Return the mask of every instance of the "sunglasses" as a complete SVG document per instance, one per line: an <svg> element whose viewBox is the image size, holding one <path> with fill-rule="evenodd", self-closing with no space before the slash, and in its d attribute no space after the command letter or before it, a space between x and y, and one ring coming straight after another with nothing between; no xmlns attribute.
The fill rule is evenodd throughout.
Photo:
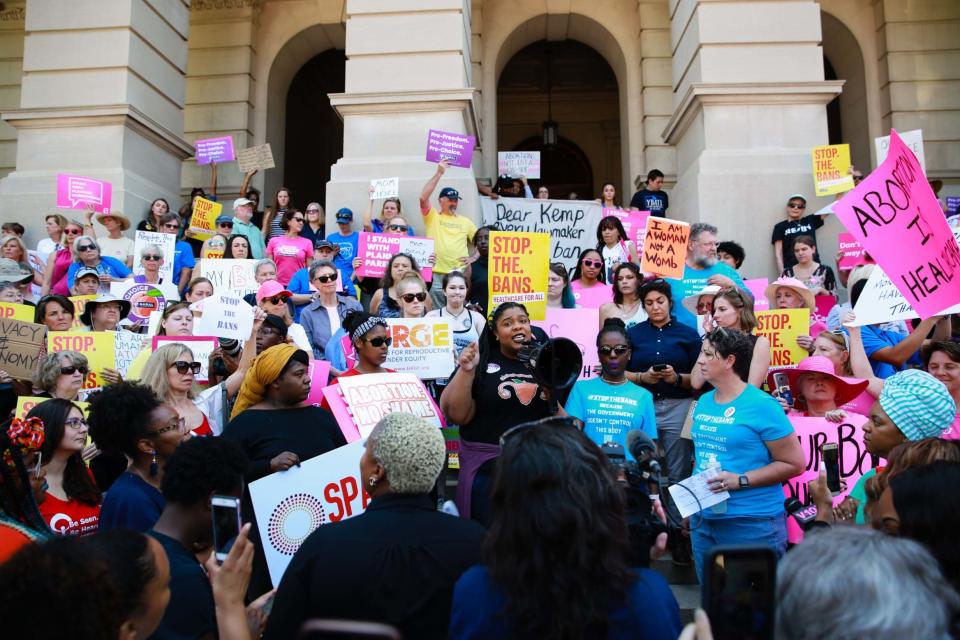
<svg viewBox="0 0 960 640"><path fill-rule="evenodd" d="M388 228L392 231L407 232L408 230L408 226L404 225L389 225Z"/></svg>
<svg viewBox="0 0 960 640"><path fill-rule="evenodd" d="M422 302L426 301L427 293L422 292L414 294L413 293L403 294L401 297L403 301L407 303L411 303L415 300Z"/></svg>
<svg viewBox="0 0 960 640"><path fill-rule="evenodd" d="M621 356L630 350L630 347L627 345L616 345L612 347L605 345L598 348L598 353L604 356L608 356L612 353L613 355L617 357Z"/></svg>
<svg viewBox="0 0 960 640"><path fill-rule="evenodd" d="M231 228L234 226L232 222L222 222L218 224L218 226L223 227Z"/></svg>
<svg viewBox="0 0 960 640"><path fill-rule="evenodd" d="M144 255L142 256L142 260L149 261L159 261L163 260L163 256L162 255L158 255L148 254L149 255Z"/></svg>
<svg viewBox="0 0 960 640"><path fill-rule="evenodd" d="M306 213L319 213L319 209L307 209Z"/></svg>
<svg viewBox="0 0 960 640"><path fill-rule="evenodd" d="M589 267L598 268L602 268L604 264L602 261L598 261L587 259L582 260L582 265Z"/></svg>
<svg viewBox="0 0 960 640"><path fill-rule="evenodd" d="M201 363L199 362L176 361L171 366L175 367L178 373L184 375L190 372L195 375L199 373L201 369Z"/></svg>
<svg viewBox="0 0 960 640"><path fill-rule="evenodd" d="M81 230L71 229L66 229L62 232L67 235L72 236L77 236L81 234L82 232Z"/></svg>
<svg viewBox="0 0 960 640"><path fill-rule="evenodd" d="M79 252L91 251L96 249L97 247L94 245L82 245L77 248Z"/></svg>
<svg viewBox="0 0 960 640"><path fill-rule="evenodd" d="M801 203L789 203L791 204L787 204L788 208L801 209L801 210L806 208L806 205Z"/></svg>
<svg viewBox="0 0 960 640"><path fill-rule="evenodd" d="M337 276L333 275L321 275L316 277L319 282L324 284L337 281Z"/></svg>
<svg viewBox="0 0 960 640"><path fill-rule="evenodd" d="M163 228L173 230L177 230L181 227L180 226L179 224L165 224L164 223Z"/></svg>
<svg viewBox="0 0 960 640"><path fill-rule="evenodd" d="M571 416L559 417L551 416L537 421L529 422L515 426L505 431L501 436L499 440L500 446L504 447L506 442L513 436L518 433L534 427L542 426L572 428L583 431L584 426L584 422Z"/></svg>
<svg viewBox="0 0 960 640"><path fill-rule="evenodd" d="M304 218L302 217L294 217L290 219L292 220L291 221L303 223L304 222Z"/></svg>
<svg viewBox="0 0 960 640"><path fill-rule="evenodd" d="M286 297L279 295L268 298L261 299L261 302L268 302L274 305L278 305L286 301Z"/></svg>
<svg viewBox="0 0 960 640"><path fill-rule="evenodd" d="M385 346L389 347L392 343L392 337L377 337L370 339L363 339L364 341L369 343L372 346L378 348Z"/></svg>
<svg viewBox="0 0 960 640"><path fill-rule="evenodd" d="M82 376L86 376L89 371L88 367L71 365L61 367L60 371L62 375L72 375L76 372L79 372Z"/></svg>

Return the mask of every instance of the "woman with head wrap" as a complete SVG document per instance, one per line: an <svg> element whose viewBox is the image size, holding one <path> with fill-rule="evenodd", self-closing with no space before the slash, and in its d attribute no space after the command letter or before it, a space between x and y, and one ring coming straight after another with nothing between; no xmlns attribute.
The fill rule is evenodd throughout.
<svg viewBox="0 0 960 640"><path fill-rule="evenodd" d="M385 415L370 434L360 461L360 477L371 500L364 513L347 520L317 528L300 547L283 576L265 634L266 639L293 638L306 619L335 617L391 624L407 638L446 638L453 585L468 567L479 562L483 527L467 519L447 516L434 508L428 495L445 461L445 444L440 430L419 418L402 412Z"/></svg>
<svg viewBox="0 0 960 640"><path fill-rule="evenodd" d="M38 418L14 419L0 426L0 563L4 562L21 547L32 542L45 540L54 536L46 526L37 506L38 500L42 501L46 488L44 470L36 474L33 470L40 462L37 458L45 437L43 421Z"/></svg>

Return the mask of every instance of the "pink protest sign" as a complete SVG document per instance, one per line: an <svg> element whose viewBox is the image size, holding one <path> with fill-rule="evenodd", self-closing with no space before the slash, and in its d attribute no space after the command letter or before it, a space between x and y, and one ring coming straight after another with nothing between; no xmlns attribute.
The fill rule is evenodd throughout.
<svg viewBox="0 0 960 640"><path fill-rule="evenodd" d="M329 379L330 363L322 360L311 360L308 370L311 382L310 391L307 397L306 402L315 406L320 406L323 400L323 388L327 386Z"/></svg>
<svg viewBox="0 0 960 640"><path fill-rule="evenodd" d="M848 230L880 266L922 319L935 315L955 304L960 296L960 249L944 216L943 211L915 155L903 142L895 131L891 130L890 149L886 160L857 187L834 205L834 211Z"/></svg>
<svg viewBox="0 0 960 640"><path fill-rule="evenodd" d="M838 235L838 251L842 254L838 262L838 269L843 271L852 270L854 267L868 263L863 248L853 235L847 232L843 232Z"/></svg>
<svg viewBox="0 0 960 640"><path fill-rule="evenodd" d="M580 373L579 379L595 377L594 367L599 367L598 355L595 343L599 322L599 310L592 308L562 309L552 308L547 308L546 319L541 321L536 320L531 323L544 330L550 338L563 337L571 340L578 345L583 356L583 366Z"/></svg>
<svg viewBox="0 0 960 640"><path fill-rule="evenodd" d="M449 160L452 166L468 168L472 167L472 158L476 143L476 137L457 133L447 132L429 129L426 156L426 161L435 163L445 159Z"/></svg>
<svg viewBox="0 0 960 640"><path fill-rule="evenodd" d="M235 156L232 137L227 136L200 140L195 141L195 153L196 161L198 165L208 164L212 162L229 162L234 160Z"/></svg>
<svg viewBox="0 0 960 640"><path fill-rule="evenodd" d="M765 294L765 290L769 284L769 278L744 279L744 283L754 298L754 311L758 311L769 310L770 306Z"/></svg>
<svg viewBox="0 0 960 640"><path fill-rule="evenodd" d="M642 248L646 231L647 220L650 216L650 211L626 211L621 209L609 208L603 208L602 216L615 216L620 220L624 228L626 235L626 239L633 241L637 245L638 255Z"/></svg>
<svg viewBox="0 0 960 640"><path fill-rule="evenodd" d="M422 383L413 373L380 373L340 377L337 384L324 388L323 393L347 441L351 442L361 437L367 437L382 417L389 413L398 412L411 413L443 429L445 423L438 408Z"/></svg>
<svg viewBox="0 0 960 640"><path fill-rule="evenodd" d="M112 186L109 182L86 177L64 174L57 174L57 207L67 209L82 209L92 204L94 209L97 213L109 213L112 205Z"/></svg>
<svg viewBox="0 0 960 640"><path fill-rule="evenodd" d="M811 326L820 323L825 326L828 315L830 311L837 303L837 299L831 295L817 295L815 298L815 308L811 314ZM817 334L811 334L815 337Z"/></svg>
<svg viewBox="0 0 960 640"><path fill-rule="evenodd" d="M362 265L356 270L357 276L364 277L382 278L386 271L387 264L392 256L401 253L408 254L415 259L422 275L428 281L432 279L432 268L429 261L430 257L434 252L434 240L430 238L416 237L412 236L361 232L359 236L358 247L358 255L362 260Z"/></svg>

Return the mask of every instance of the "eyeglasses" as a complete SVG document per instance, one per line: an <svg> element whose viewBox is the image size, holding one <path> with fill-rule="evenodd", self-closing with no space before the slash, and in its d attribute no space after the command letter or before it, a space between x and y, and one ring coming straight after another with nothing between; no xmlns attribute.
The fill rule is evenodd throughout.
<svg viewBox="0 0 960 640"><path fill-rule="evenodd" d="M84 252L89 251L96 250L97 247L94 245L83 245L77 247L78 252Z"/></svg>
<svg viewBox="0 0 960 640"><path fill-rule="evenodd" d="M404 233L408 231L409 227L405 225L396 225L390 224L392 225L388 225L388 229L392 231L404 232Z"/></svg>
<svg viewBox="0 0 960 640"><path fill-rule="evenodd" d="M78 371L82 376L86 376L89 371L90 370L86 367L72 365L68 366L62 366L60 370L62 375L72 375Z"/></svg>
<svg viewBox="0 0 960 640"><path fill-rule="evenodd" d="M260 301L263 302L268 302L274 305L282 304L286 299L284 296L278 295L269 298L265 298Z"/></svg>
<svg viewBox="0 0 960 640"><path fill-rule="evenodd" d="M630 350L629 345L616 345L612 347L605 345L598 347L598 354L605 356L609 356L611 353L617 357L621 356Z"/></svg>
<svg viewBox="0 0 960 640"><path fill-rule="evenodd" d="M81 230L73 229L66 229L62 232L67 235L72 236L77 236L81 234L82 232Z"/></svg>
<svg viewBox="0 0 960 640"><path fill-rule="evenodd" d="M422 302L426 301L427 293L422 292L414 294L413 293L403 294L401 297L403 301L407 303L411 303L415 300Z"/></svg>
<svg viewBox="0 0 960 640"><path fill-rule="evenodd" d="M372 346L378 348L385 346L389 347L392 343L392 337L375 337L377 338L368 339L364 338L363 341L368 342Z"/></svg>
<svg viewBox="0 0 960 640"><path fill-rule="evenodd" d="M787 208L801 209L801 210L806 208L806 204L800 203L789 203Z"/></svg>
<svg viewBox="0 0 960 640"><path fill-rule="evenodd" d="M551 416L536 421L524 423L513 427L505 431L501 436L499 440L500 447L504 447L507 441L517 433L532 428L540 426L561 427L573 428L583 432L584 422L572 416L559 417Z"/></svg>
<svg viewBox="0 0 960 640"><path fill-rule="evenodd" d="M604 264L602 261L598 261L586 259L582 260L582 265L595 268L600 268L604 266Z"/></svg>
<svg viewBox="0 0 960 640"><path fill-rule="evenodd" d="M87 427L88 425L85 419L81 418L70 418L65 421L65 426L74 430L81 430Z"/></svg>
<svg viewBox="0 0 960 640"><path fill-rule="evenodd" d="M149 435L159 436L171 431L176 431L181 434L186 433L187 429L186 428L185 418L175 418L167 425L149 433Z"/></svg>
<svg viewBox="0 0 960 640"><path fill-rule="evenodd" d="M148 254L149 255L144 255L142 256L142 260L149 261L159 261L163 260L163 256L162 255L158 255Z"/></svg>
<svg viewBox="0 0 960 640"><path fill-rule="evenodd" d="M337 276L333 275L321 275L316 277L319 282L324 284L337 281Z"/></svg>
<svg viewBox="0 0 960 640"><path fill-rule="evenodd" d="M201 369L201 363L199 362L176 361L171 366L176 368L177 372L182 375L186 375L189 371L195 375L199 373Z"/></svg>

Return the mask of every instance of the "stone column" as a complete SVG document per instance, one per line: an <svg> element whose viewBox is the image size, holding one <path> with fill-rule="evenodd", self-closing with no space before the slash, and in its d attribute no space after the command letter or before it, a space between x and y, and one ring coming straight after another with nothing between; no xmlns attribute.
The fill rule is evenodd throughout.
<svg viewBox="0 0 960 640"><path fill-rule="evenodd" d="M0 110L4 111L19 108L25 32L24 27L26 13L25 2L6 2L0 10ZM15 169L17 130L6 123L0 122L0 176L4 176Z"/></svg>
<svg viewBox="0 0 960 640"><path fill-rule="evenodd" d="M43 235L43 214L55 210L56 173L69 172L107 180L113 184L113 209L126 213L136 224L143 216L153 198L162 196L178 204L181 160L193 153L183 138L184 76L187 65L188 0L30 0L27 12L20 109L4 112L3 119L18 130L16 170L0 181L0 220L19 219L28 229L28 241L33 246Z"/></svg>
<svg viewBox="0 0 960 640"><path fill-rule="evenodd" d="M828 137L825 105L841 91L842 81L824 81L819 4L803 0L718 2L713 0L669 0L672 47L673 113L662 134L667 143L677 147L677 186L670 192L670 216L692 221L709 221L720 226L719 239L736 239L746 246L745 275L773 275L775 264L770 238L774 223L783 218L786 195L796 192L808 194L808 213L828 204L828 199L812 198L811 147L827 143ZM820 255L834 255L825 246Z"/></svg>
<svg viewBox="0 0 960 640"><path fill-rule="evenodd" d="M422 232L418 201L420 189L436 168L424 160L428 129L434 129L479 136L479 108L471 77L469 1L453 0L347 0L345 93L329 97L344 122L344 156L332 167L326 202L327 228L335 228L335 211L344 202L366 201L369 182L372 178L400 176L400 197L408 220ZM458 212L479 221L480 216L473 169L450 168L439 185L457 187L463 199Z"/></svg>

